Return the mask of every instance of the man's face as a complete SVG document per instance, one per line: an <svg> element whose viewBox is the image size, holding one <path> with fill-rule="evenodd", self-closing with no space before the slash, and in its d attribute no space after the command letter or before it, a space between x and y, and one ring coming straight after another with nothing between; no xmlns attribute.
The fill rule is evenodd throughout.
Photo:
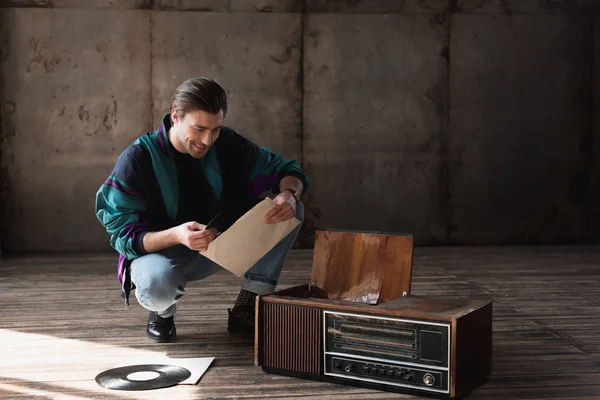
<svg viewBox="0 0 600 400"><path fill-rule="evenodd" d="M223 123L224 118L222 110L215 114L211 114L205 111L199 110L191 111L185 114L183 118L179 118L175 111L176 110L172 110L173 126L177 138L190 155L195 158L201 158L205 156L218 137Z"/></svg>

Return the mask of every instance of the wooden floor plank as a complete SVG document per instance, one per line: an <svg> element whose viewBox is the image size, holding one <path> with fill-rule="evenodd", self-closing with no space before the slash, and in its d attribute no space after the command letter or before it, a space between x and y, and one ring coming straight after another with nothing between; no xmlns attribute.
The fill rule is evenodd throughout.
<svg viewBox="0 0 600 400"><path fill-rule="evenodd" d="M190 283L178 307L177 318L178 342L165 344L151 343L143 333L148 313L132 298L132 306L125 308L115 276L116 260L115 254L68 254L27 256L0 259L0 387L0 398L13 399L203 399L393 399L416 399L420 397L305 380L265 373L254 366L252 341L226 333L227 310L236 299L241 280L231 274L220 272L200 282ZM415 248L411 294L437 296L445 298L490 298L494 299L493 320L493 371L488 381L470 393L467 399L583 399L600 399L600 247L587 246L521 247L431 247ZM142 393L113 391L99 387L93 379L97 373L131 357L154 354L175 357L217 357L198 385L184 385ZM281 276L281 288L309 282L312 252L294 249Z"/></svg>

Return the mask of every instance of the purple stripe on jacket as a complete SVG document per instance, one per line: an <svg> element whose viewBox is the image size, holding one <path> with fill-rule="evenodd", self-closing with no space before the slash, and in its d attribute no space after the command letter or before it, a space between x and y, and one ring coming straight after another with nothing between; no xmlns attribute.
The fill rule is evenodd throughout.
<svg viewBox="0 0 600 400"><path fill-rule="evenodd" d="M144 197L142 194L126 187L113 180L109 179L108 179L103 183L105 184L113 187L123 192L143 199Z"/></svg>
<svg viewBox="0 0 600 400"><path fill-rule="evenodd" d="M139 220L130 224L128 224L123 228L123 232L124 232L126 237L130 239L133 239L136 233L140 232L145 231L148 229L148 222L146 218L140 215L140 216Z"/></svg>
<svg viewBox="0 0 600 400"><path fill-rule="evenodd" d="M123 255L119 254L118 267L118 280L122 285L124 281L125 266L126 261L126 259Z"/></svg>
<svg viewBox="0 0 600 400"><path fill-rule="evenodd" d="M278 173L272 176L259 174L250 184L250 188L249 190L251 196L256 197L260 195L266 191L271 190L278 184L279 180L279 175Z"/></svg>
<svg viewBox="0 0 600 400"><path fill-rule="evenodd" d="M125 236L130 239L133 240L136 234L140 232L144 232L148 230L148 226L149 226L147 218L144 215L140 215L140 219L137 221L126 225L123 229ZM123 284L124 275L125 271L126 258L119 254L118 271L118 279L121 284Z"/></svg>

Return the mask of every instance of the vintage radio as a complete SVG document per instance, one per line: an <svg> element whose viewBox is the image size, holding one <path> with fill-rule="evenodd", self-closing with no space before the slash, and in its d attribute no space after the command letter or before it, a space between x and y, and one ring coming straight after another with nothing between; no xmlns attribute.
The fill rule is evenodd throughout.
<svg viewBox="0 0 600 400"><path fill-rule="evenodd" d="M413 244L411 235L332 231L316 231L311 283L293 287L256 298L255 362L266 372L395 392L450 398L460 397L484 381L491 371L492 331L492 303L488 300L468 300L413 296L410 292L412 267Z"/></svg>

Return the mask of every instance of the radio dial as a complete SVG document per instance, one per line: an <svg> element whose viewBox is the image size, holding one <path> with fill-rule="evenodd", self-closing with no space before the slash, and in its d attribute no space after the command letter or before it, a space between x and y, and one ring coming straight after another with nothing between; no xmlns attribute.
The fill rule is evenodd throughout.
<svg viewBox="0 0 600 400"><path fill-rule="evenodd" d="M423 376L423 381L427 386L431 386L435 383L435 379L434 376L428 373Z"/></svg>

